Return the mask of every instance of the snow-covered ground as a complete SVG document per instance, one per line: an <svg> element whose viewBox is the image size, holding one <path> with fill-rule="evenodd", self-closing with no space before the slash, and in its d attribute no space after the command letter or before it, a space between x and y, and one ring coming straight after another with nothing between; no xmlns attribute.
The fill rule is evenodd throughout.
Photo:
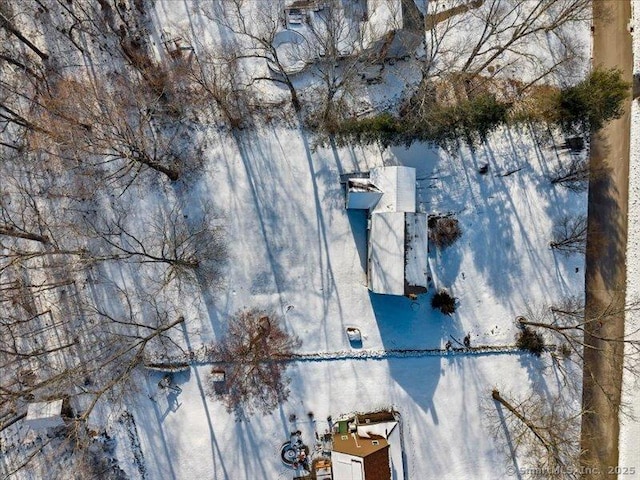
<svg viewBox="0 0 640 480"><path fill-rule="evenodd" d="M222 315L243 307L272 307L286 314L287 324L304 340L304 352L338 351L349 347L343 327L353 324L365 334L364 348L430 348L442 346L450 333L457 337L470 332L476 344L503 344L513 342L512 320L536 299L548 302L582 292L582 259L557 256L548 247L553 219L572 211L585 211L585 196L551 188L544 174L558 162L552 150L538 151L526 132L504 131L496 135L490 145L472 153L464 149L453 157L419 145L408 151L398 147L382 153L357 149L312 151L307 134L290 130L265 130L240 143L225 138L210 152L212 169L198 188L228 217L228 236L231 240L231 267L224 277L229 288L214 303ZM460 301L459 313L453 320L432 313L427 295L414 302L402 297L389 297L370 294L366 287L366 213L344 210L344 197L338 174L364 170L384 164L412 165L418 168L420 208L429 213L456 213L464 232L460 242L442 253L433 248L430 259L434 286L450 288ZM491 167L485 177L476 171L486 161ZM508 177L501 175L522 168Z"/></svg>
<svg viewBox="0 0 640 480"><path fill-rule="evenodd" d="M466 357L348 361L307 362L291 365L292 393L289 401L271 415L252 417L249 422L234 422L222 404L207 397L205 368L192 369L189 375L176 379L184 391L168 404L164 397L153 402L142 395L133 410L141 440L148 479L292 479L293 472L280 464L279 450L292 431L305 430L300 425L307 422L311 411L317 424L312 427L322 434L327 428L326 418L339 412L366 411L393 406L401 413L404 450L407 462L406 479L491 479L509 478L517 464L506 462L507 432L495 424L496 407L491 398L491 389L496 386L504 392L518 392L536 387L543 388L535 372L541 366L539 361L517 355L492 356ZM152 374L148 380L149 388L154 391L158 376ZM289 421L290 414L296 414L297 422ZM312 445L313 439L307 436L304 441Z"/></svg>
<svg viewBox="0 0 640 480"><path fill-rule="evenodd" d="M167 479L288 479L294 474L280 463L279 448L312 412L318 434L327 430L326 417L392 407L402 415L407 479L509 478L523 463L508 457L510 436L496 421L496 407L489 395L494 387L517 398L533 390L553 392L558 388L553 368L528 355L512 353L348 360L330 358L351 351L345 327L358 327L363 335L362 355L392 349L442 348L451 337L460 341L469 333L472 345L513 345L517 332L513 319L533 308L583 293L584 258L560 256L549 248L553 223L562 216L586 213L586 195L550 185L547 174L569 155L553 148L524 127L500 130L474 152L463 146L452 154L423 145L387 149L319 146L305 130L274 126L232 135L206 130L205 170L197 182L178 194L184 203L210 204L223 215L230 253L223 284L208 296L195 296L184 305L189 346L194 349L216 339L223 331L227 317L245 306L269 309L284 317L286 328L302 339L301 353L320 354L322 360L292 362L287 372L292 381L290 398L272 415L255 415L239 423L210 392L207 366L198 367L174 377L183 392L157 392L158 373L150 373L142 382L139 397L130 406L140 441L144 468L126 448L120 450L121 465L134 478ZM450 318L430 309L431 292L416 299L371 294L366 287L366 213L345 210L340 175L383 165L409 165L417 168L419 211L456 214L464 233L456 244L442 252L432 247L429 259L434 288L447 288L459 299L458 311ZM174 11L161 1L156 11L169 26ZM188 27L198 29L203 17L192 17ZM173 23L183 25L189 20L178 16ZM486 175L477 171L485 164L490 164ZM290 414L296 414L297 424L290 422Z"/></svg>
<svg viewBox="0 0 640 480"><path fill-rule="evenodd" d="M548 247L554 218L585 211L586 195L551 186L546 175L560 159L550 146L538 147L529 131L503 130L474 152L464 148L452 155L421 145L407 149L317 148L305 131L268 127L241 138L222 135L210 141L206 173L185 197L195 202L210 202L225 215L230 258L223 286L208 300L189 302L208 306L187 312L193 348L214 338L224 330L225 319L240 307L270 308L284 317L287 327L304 341L300 352L321 354L328 359L316 362L293 362L288 371L292 379L290 399L277 412L237 423L220 402L207 396L207 368L199 367L178 381L184 392L167 400L163 394L153 404L143 391L133 411L143 448L148 478L211 479L289 478L293 474L281 466L278 449L291 430L289 414L305 419L309 410L321 421L329 415L393 406L402 414L408 478L503 478L508 464L500 448L506 437L492 438L492 423L484 420L484 410L494 408L489 392L494 386L520 396L537 384L536 389L554 388L551 369L544 370L529 355L508 353L476 356L335 360L329 358L351 349L344 328L354 325L363 332L363 351L406 348L441 348L452 336L460 341L469 332L473 345L513 345L516 332L514 319L532 307L583 292L583 257L561 257ZM459 300L458 312L449 318L431 310L429 293L413 301L406 298L371 294L366 288L366 217L363 211L346 211L339 174L393 163L417 167L419 208L430 213L456 213L464 233L456 244L443 252L431 248L430 266L435 287L448 287ZM158 378L149 378L150 394L154 394ZM487 162L490 170L482 176L477 169Z"/></svg>
<svg viewBox="0 0 640 480"><path fill-rule="evenodd" d="M631 300L640 298L640 159L640 109L637 101L633 101L632 106L630 152L629 209L627 252L627 298ZM619 455L619 467L633 469L640 479L640 379L630 371L626 369L623 374L623 380L622 403L626 406L622 411L620 418ZM625 321L625 333L632 339L640 340L640 312L629 311ZM640 70L640 37L635 33L633 38L634 52L634 74L638 74ZM640 1L634 0L632 4L634 31L640 33ZM627 346L626 351L630 352L631 348ZM628 359L627 364L631 366Z"/></svg>
<svg viewBox="0 0 640 480"><path fill-rule="evenodd" d="M206 365L173 376L181 391L158 391L159 372L139 373L139 390L125 406L132 416L115 415L109 429L118 437L117 456L131 478L190 480L204 478L239 480L292 478L294 473L281 465L278 449L294 430L325 432L327 417L392 407L401 414L406 461L405 478L410 480L511 478L527 459L508 458L512 439L499 422L491 388L517 399L534 391L550 395L560 388L557 372L543 359L509 351L476 355L448 354L419 357L381 357L380 352L391 349L435 349L469 334L472 346L507 346L515 344L516 316L567 297L583 295L584 258L560 256L549 248L554 220L586 213L586 195L551 185L547 174L569 157L525 127L502 129L474 151L462 145L453 154L424 145L391 149L321 146L309 132L290 126L264 126L232 135L203 126L204 168L197 178L157 193L134 185L123 195L141 214L129 216L144 231L144 206L178 201L196 211L207 203L221 216L229 251L221 286L185 286L181 313L186 317L183 341L194 350L219 338L229 317L240 308L259 307L283 316L286 328L302 338L301 354L317 354L318 360L290 362L291 396L273 415L255 415L239 423L211 393ZM405 165L417 168L419 212L456 215L464 232L457 243L442 252L432 247L428 259L434 289L416 299L370 294L366 280L367 217L364 211L345 211L340 175L384 165ZM204 45L212 45L223 38L218 27L195 8L198 2L157 1L157 45L163 33L196 37ZM386 70L384 84L372 86L361 95L375 105L394 103L407 79L393 81L392 75L416 77L404 64ZM449 317L433 311L429 301L437 288L447 288L459 299L456 313ZM363 335L361 359L343 359L351 350L345 328L357 327ZM313 428L299 426L314 414ZM488 163L488 173L478 173Z"/></svg>

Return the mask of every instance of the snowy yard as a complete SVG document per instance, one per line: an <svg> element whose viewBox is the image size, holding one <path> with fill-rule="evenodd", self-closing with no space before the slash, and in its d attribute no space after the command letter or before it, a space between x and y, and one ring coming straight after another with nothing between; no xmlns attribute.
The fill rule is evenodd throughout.
<svg viewBox="0 0 640 480"><path fill-rule="evenodd" d="M299 420L314 412L318 433L324 433L326 416L394 406L402 415L408 478L506 478L507 457L503 450L505 431L494 441L490 393L493 387L516 394L557 388L553 368L541 369L544 360L516 353L365 360L330 360L350 350L345 328L352 325L363 332L362 354L390 349L440 349L452 337L459 341L470 332L472 346L513 345L517 330L513 320L530 306L546 304L582 292L583 258L557 255L548 247L554 218L585 210L585 195L551 186L545 175L559 160L550 146L538 147L527 132L501 131L479 150L452 155L423 146L377 150L315 148L306 132L267 128L243 141L224 136L208 152L207 172L188 196L195 202L211 201L224 214L231 255L222 286L211 298L200 303L208 308L187 313L187 331L199 332L188 339L193 348L223 332L224 318L244 306L271 309L286 318L286 326L303 340L301 352L321 354L323 361L293 362L288 370L292 379L290 400L272 415L251 417L249 421L237 423L220 402L211 398L206 366L176 378L183 390L171 410L162 395L152 404L143 389L133 411L141 438L149 478L202 478L213 473L214 478L252 478L258 471L261 478L289 478L291 473L279 463L279 447L295 429L287 419L294 412ZM366 285L366 213L345 210L339 174L395 164L417 167L419 209L431 213L456 213L464 232L459 242L441 252L431 248L430 266L435 286L449 288L459 300L459 308L451 318L430 309L431 292L412 301L404 297L369 294ZM151 374L147 384L153 395L157 377ZM477 169L489 162L489 172L483 175Z"/></svg>
<svg viewBox="0 0 640 480"><path fill-rule="evenodd" d="M393 480L525 478L526 452L516 447L502 409L491 399L492 388L517 401L535 393L550 400L560 393L579 407L581 371L571 361L561 373L548 352L539 357L516 351L517 319L571 297L584 297L584 255L563 255L549 248L555 223L587 214L587 194L551 184L551 173L572 158L561 137L526 125L500 128L473 150L462 142L449 152L423 143L410 147L340 147L329 141L322 143L289 110L290 92L280 83L266 82L253 85L250 100L262 104L257 123L231 129L213 105L212 95L188 108L175 137L168 137L168 159L184 146L184 176L170 182L147 165L124 164L122 178L96 186L80 209L69 208L77 230L87 229L93 214L111 228L118 212L131 232L89 232L87 242L102 255L111 252L99 239L154 239L154 226L190 228L210 212L227 250L220 275L197 275L199 264L185 278L167 280L164 269L140 253L116 256L75 272L79 294L88 297L118 320L123 314L137 330L160 332L161 320L174 322L169 335L192 365L172 375L172 388L158 388L164 374L132 363L133 380L107 393L88 419L88 425L115 438L113 455L130 479L291 480L294 472L281 463L280 448L299 429L308 445L329 429L328 417L390 409L400 413L404 475L394 474ZM428 256L430 291L415 298L374 294L367 287L367 211L346 209L342 175L385 166L406 166L416 168L417 212L458 218L463 236L444 250L430 244ZM257 413L239 421L213 393L211 368L202 352L224 336L230 318L240 310L254 308L282 318L285 329L303 342L285 372L291 380L289 399L270 414ZM166 62L171 38L178 58L212 63L198 72L205 77L217 72L217 50L246 49L249 42L231 34L214 20L217 2L158 0L150 9L147 33L154 56ZM413 59L389 63L370 85L363 75L348 96L354 111L398 110L400 99L419 84L422 65ZM399 21L399 2L375 0L365 37L372 37ZM104 44L85 48L100 50L90 68L95 75L118 78L122 65L110 58L109 41L118 45L118 35L105 36ZM271 74L266 59L255 57L224 65L242 79ZM456 312L449 317L432 308L431 299L438 289L447 289L456 299ZM318 79L305 70L294 80L302 98L315 99ZM153 334L144 341L139 359L165 360ZM478 26L479 16L450 37L448 55ZM92 386L92 371L70 381L84 403ZM85 71L68 59L82 56L68 46L62 69ZM114 295L114 285L125 291L129 286L140 298ZM584 29L569 32L579 44L589 33ZM580 76L585 67L578 57L571 73ZM523 66L529 74L549 67L545 64ZM38 22L24 21L28 33L38 32ZM26 431L17 422L12 442ZM38 478L38 470L20 472L26 478ZM361 337L348 338L347 329L357 329ZM105 173L121 167L117 162L105 166ZM466 336L473 351L461 351ZM52 183L67 181L63 174Z"/></svg>
<svg viewBox="0 0 640 480"><path fill-rule="evenodd" d="M148 478L212 478L216 479L245 478L291 479L292 471L282 466L279 456L280 445L303 423L308 422L307 413L313 411L317 424L313 426L320 434L327 430L326 417L337 412L368 411L394 406L401 413L404 450L407 463L406 479L509 478L510 469L519 465L507 461L508 447L506 430L499 428L496 407L490 396L490 389L496 386L506 392L517 392L531 388L545 388L543 379L537 375L542 362L516 355L407 359L306 362L291 366L292 394L287 403L271 415L254 417L248 422L235 423L221 404L207 397L205 384L208 368L193 369L189 376L179 379L184 392L177 397L178 407L172 412L161 397L154 404L143 395L132 409L141 438ZM152 375L147 381L153 392L157 378ZM289 422L292 413L297 415L297 422Z"/></svg>

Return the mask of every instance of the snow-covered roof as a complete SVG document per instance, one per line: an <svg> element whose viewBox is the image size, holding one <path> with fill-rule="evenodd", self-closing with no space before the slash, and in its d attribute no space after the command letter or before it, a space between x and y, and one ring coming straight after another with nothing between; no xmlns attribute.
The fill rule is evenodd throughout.
<svg viewBox="0 0 640 480"><path fill-rule="evenodd" d="M428 221L427 214L423 213L407 213L405 217L406 222L405 263L405 277L407 284L407 290L416 290L409 293L420 293L420 289L426 289L428 284L428 274L427 270L428 256Z"/></svg>
<svg viewBox="0 0 640 480"><path fill-rule="evenodd" d="M382 197L372 210L372 213L383 212L416 212L416 168L400 166L391 166L389 167L380 167L372 169L370 173L370 181L379 188L383 193Z"/></svg>
<svg viewBox="0 0 640 480"><path fill-rule="evenodd" d="M383 194L377 186L372 183L370 179L366 178L350 178L347 183L347 190L346 209L371 209L379 200Z"/></svg>
<svg viewBox="0 0 640 480"><path fill-rule="evenodd" d="M375 293L398 295L404 295L410 293L423 293L427 290L428 236L427 217L426 213L384 212L371 214L370 222L368 264L369 289Z"/></svg>
<svg viewBox="0 0 640 480"><path fill-rule="evenodd" d="M369 289L376 293L399 295L403 295L405 291L404 245L405 237L405 214L401 212L384 212L371 215L370 222L368 262L368 274Z"/></svg>
<svg viewBox="0 0 640 480"><path fill-rule="evenodd" d="M53 427L64 424L61 414L63 403L63 399L53 401L47 402L37 402L28 404L27 413L25 420L32 428L37 429Z"/></svg>
<svg viewBox="0 0 640 480"><path fill-rule="evenodd" d="M371 424L357 425L357 433L360 437L364 438L368 438L372 436L379 436L388 439L393 430L394 430L399 423L396 421L390 421L386 422L383 422Z"/></svg>

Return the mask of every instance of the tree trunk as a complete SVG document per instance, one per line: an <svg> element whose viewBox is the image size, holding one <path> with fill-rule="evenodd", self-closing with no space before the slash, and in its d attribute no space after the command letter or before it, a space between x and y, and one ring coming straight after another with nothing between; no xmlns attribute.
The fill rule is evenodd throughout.
<svg viewBox="0 0 640 480"><path fill-rule="evenodd" d="M527 427L543 445L547 451L551 452L553 450L551 445L549 443L538 431L537 427L521 414L517 409L501 396L498 390L494 389L492 392L492 398L498 402L502 405L510 412L515 416Z"/></svg>
<svg viewBox="0 0 640 480"><path fill-rule="evenodd" d="M36 241L44 244L48 244L51 240L46 236L18 230L10 226L0 226L0 235L4 235L16 238L19 238Z"/></svg>
<svg viewBox="0 0 640 480"><path fill-rule="evenodd" d="M140 154L135 156L135 160L147 166L152 169L162 173L166 175L171 181L175 181L179 179L180 173L177 169L168 167L161 164L155 160L151 158L145 154Z"/></svg>
<svg viewBox="0 0 640 480"><path fill-rule="evenodd" d="M44 61L48 60L49 55L42 51L37 47L18 30L15 28L2 12L0 12L0 25L12 34L28 47L31 50L35 53Z"/></svg>
<svg viewBox="0 0 640 480"><path fill-rule="evenodd" d="M27 412L23 412L25 413L20 414L4 423L0 425L0 432L1 432L12 425L21 420L27 416Z"/></svg>
<svg viewBox="0 0 640 480"><path fill-rule="evenodd" d="M7 55L0 53L0 58L8 63L17 67L24 71L36 80L41 81L42 77L35 72L35 71L25 64Z"/></svg>

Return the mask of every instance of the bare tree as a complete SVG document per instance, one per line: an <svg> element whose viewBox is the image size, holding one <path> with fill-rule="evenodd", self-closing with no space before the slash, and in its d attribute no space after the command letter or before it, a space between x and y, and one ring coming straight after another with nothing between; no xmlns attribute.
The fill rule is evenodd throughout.
<svg viewBox="0 0 640 480"><path fill-rule="evenodd" d="M37 123L46 134L37 136L33 143L49 151L61 150L62 154L77 160L82 155L91 155L95 165L115 166L107 171L109 177L117 179L133 177L144 168L150 168L164 174L171 180L178 180L180 173L178 153L171 147L180 130L162 128L161 117L164 110L159 98L147 95L139 85L129 83L123 76L108 84L93 84L68 79L58 81L55 90L42 97L38 102L40 114Z"/></svg>
<svg viewBox="0 0 640 480"><path fill-rule="evenodd" d="M591 18L591 3L586 0L537 0L533 2L525 0L491 0L480 8L471 10L472 15L476 16L483 28L477 33L461 70L477 75L499 58L506 54L512 54L525 58L532 54L527 51L527 46L549 34L560 35L561 27L568 24L585 23ZM561 44L565 38L560 38Z"/></svg>
<svg viewBox="0 0 640 480"><path fill-rule="evenodd" d="M558 304L537 309L529 308L526 316L518 317L519 325L549 334L559 345L559 349L551 352L554 359L565 358L570 359L582 367L586 351L601 353L605 364L613 366L622 359L622 347L624 347L626 360L624 370L637 377L640 371L640 340L636 339L637 331L626 331L620 336L613 336L602 333L603 325L628 312L635 311L639 308L639 302L635 300L624 302L617 295L606 305L587 316L583 301L576 298L567 298ZM609 393L608 379L592 376L588 377L594 388L604 393L605 397L613 401L614 397ZM614 405L617 412L621 405ZM556 363L560 368L562 363Z"/></svg>
<svg viewBox="0 0 640 480"><path fill-rule="evenodd" d="M52 276L43 275L37 282L56 281L58 270L76 270L80 265L88 260L85 238L77 227L80 219L74 211L74 200L62 196L57 198L54 194L56 189L44 174L43 178L39 178L40 172L29 171L29 162L24 163L24 158L21 154L16 160L6 157L0 168L3 181L3 189L0 195L0 275L13 268L20 268L25 271L36 271L41 269L52 272ZM67 263L62 269L58 268L61 263Z"/></svg>
<svg viewBox="0 0 640 480"><path fill-rule="evenodd" d="M249 106L250 91L239 77L240 61L238 52L226 46L221 46L219 50L214 51L201 43L199 39L193 38L193 45L196 52L190 65L188 74L193 87L193 97L202 99L204 105L210 107L213 101L218 110L214 113L220 113L225 121L233 128L241 129L251 125L251 114Z"/></svg>
<svg viewBox="0 0 640 480"><path fill-rule="evenodd" d="M6 462L3 466L6 472L16 472L31 465L32 460L46 458L51 454L70 468L83 470L100 465L92 455L96 433L89 434L87 420L98 403L107 399L112 403L125 398L135 386L131 380L148 353L183 351L172 331L185 320L158 292L143 292L139 287L133 290L108 280L99 282L75 279L65 283L38 285L26 283L26 279L17 278L0 285L0 305L6 314L0 322L0 435L24 418L29 403L64 398L66 424L48 436L52 441L22 444L15 456L9 449L2 451ZM13 270L10 275L21 273Z"/></svg>
<svg viewBox="0 0 640 480"><path fill-rule="evenodd" d="M216 225L210 207L206 206L201 213L191 220L183 205L176 203L167 212L163 210L144 212L137 218L117 204L113 206L112 215L85 216L85 221L91 236L99 241L92 251L93 258L103 260L124 260L142 264L157 265L161 267L164 274L163 282L167 283L176 278L193 279L195 275L202 274L210 282L215 282L217 273L225 258L225 247L223 243L221 229Z"/></svg>
<svg viewBox="0 0 640 480"><path fill-rule="evenodd" d="M340 103L351 87L356 87L359 72L363 66L363 62L367 62L365 50L369 45L368 39L377 39L379 32L373 32L367 22L361 22L345 14L338 1L334 1L318 15L314 15L314 25L306 45L310 50L306 55L310 58L316 58L311 71L320 81L322 97L319 122L324 123L330 123L333 118L340 116Z"/></svg>
<svg viewBox="0 0 640 480"><path fill-rule="evenodd" d="M474 89L483 89L488 84L501 88L501 94L513 101L522 101L524 91L544 81L562 84L582 76L580 60L586 60L586 53L580 44L575 41L574 27L581 24L586 30L591 14L590 2L586 0L498 0L466 2L462 1L447 3L448 9L439 11L437 2L429 2L427 15L425 19L427 30L426 54L423 58L423 74L426 81L431 82L438 77L442 82L441 89L465 88L470 94ZM524 71L529 72L524 78L520 73ZM500 77L504 81L496 82Z"/></svg>
<svg viewBox="0 0 640 480"><path fill-rule="evenodd" d="M580 479L579 460L580 456L579 437L581 411L572 407L571 402L559 395L549 398L531 394L522 400L516 401L504 397L497 389L492 389L491 396L495 403L496 412L491 412L496 433L508 436L511 449L510 453L511 461L521 459L528 468L523 468L526 477L552 479Z"/></svg>
<svg viewBox="0 0 640 480"><path fill-rule="evenodd" d="M550 247L564 254L579 253L585 253L586 249L587 231L587 219L586 215L579 215L577 216L564 216L559 219L554 226L553 233L553 238L550 243Z"/></svg>
<svg viewBox="0 0 640 480"><path fill-rule="evenodd" d="M47 61L50 56L39 48L17 28L12 20L7 16L6 9L6 5L3 5L0 9L0 26L33 52L43 61Z"/></svg>
<svg viewBox="0 0 640 480"><path fill-rule="evenodd" d="M557 167L550 175L551 183L560 185L577 192L585 191L588 187L588 183L590 175L590 171L588 159L572 156L571 157L570 161Z"/></svg>
<svg viewBox="0 0 640 480"><path fill-rule="evenodd" d="M244 412L251 413L255 410L266 413L271 411L287 399L289 392L287 386L288 380L285 376L286 360L301 344L300 339L285 331L278 317L257 309L238 311L229 321L226 336L215 344L212 349L215 358L224 365L225 379L225 389L223 397L229 411L233 411L241 417Z"/></svg>
<svg viewBox="0 0 640 480"><path fill-rule="evenodd" d="M282 30L285 22L284 15L284 2L280 0L256 3L243 0L231 0L220 5L213 5L212 10L204 9L203 13L215 21L224 29L240 37L236 39L226 39L227 43L240 42L233 49L235 59L255 58L263 59L270 68L274 70L274 75L269 76L259 75L251 77L250 82L267 81L284 85L288 90L291 98L291 102L296 112L301 111L301 103L295 86L289 72L286 62L279 51L276 36Z"/></svg>
<svg viewBox="0 0 640 480"><path fill-rule="evenodd" d="M26 408L26 402L42 399L76 397L80 420L86 420L100 399L125 385L133 371L141 365L143 356L150 345L157 349L166 338L169 348L180 348L168 335L168 331L185 320L155 292L144 295L138 287L136 294L112 281L100 283L100 288L104 296L92 297L74 280L48 285L29 285L18 277L10 283L3 284L0 293L0 301L7 313L1 324L0 333L1 370L0 379L0 412L4 418L8 411L18 415Z"/></svg>

